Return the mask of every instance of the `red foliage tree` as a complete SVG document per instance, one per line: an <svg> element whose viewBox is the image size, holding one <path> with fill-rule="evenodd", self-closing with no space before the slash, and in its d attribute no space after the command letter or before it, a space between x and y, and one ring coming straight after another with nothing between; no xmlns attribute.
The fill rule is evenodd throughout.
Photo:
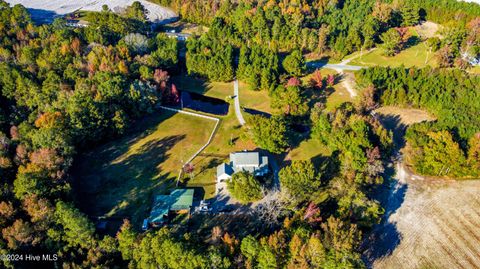
<svg viewBox="0 0 480 269"><path fill-rule="evenodd" d="M45 221L52 221L52 217L54 213L54 209L51 203L47 199L41 198L35 195L26 196L22 202L25 210L31 218L32 222Z"/></svg>
<svg viewBox="0 0 480 269"><path fill-rule="evenodd" d="M174 103L178 103L180 100L180 93L177 89L176 85L172 83L171 88L171 98Z"/></svg>
<svg viewBox="0 0 480 269"><path fill-rule="evenodd" d="M313 73L311 78L310 81L310 82L312 86L318 88L316 89L321 89L323 86L323 78L319 69L316 69Z"/></svg>
<svg viewBox="0 0 480 269"><path fill-rule="evenodd" d="M316 223L321 221L320 212L320 210L316 204L312 202L310 202L305 212L303 219L308 221L310 223Z"/></svg>
<svg viewBox="0 0 480 269"><path fill-rule="evenodd" d="M12 226L3 229L2 232L4 238L7 242L8 247L12 249L17 249L22 246L31 245L35 245L40 241L34 237L34 230L30 223L24 221L20 219L17 219Z"/></svg>
<svg viewBox="0 0 480 269"><path fill-rule="evenodd" d="M28 155L28 151L26 146L22 144L19 144L16 148L16 152L15 161L18 163L22 164L26 162L27 160Z"/></svg>
<svg viewBox="0 0 480 269"><path fill-rule="evenodd" d="M165 90L166 87L170 77L167 71L163 71L162 69L156 69L153 76L154 81L156 82L161 90Z"/></svg>
<svg viewBox="0 0 480 269"><path fill-rule="evenodd" d="M335 76L333 74L329 74L327 78L327 85L330 87L334 86L335 82Z"/></svg>
<svg viewBox="0 0 480 269"><path fill-rule="evenodd" d="M401 38L402 42L401 46L404 48L410 37L409 29L406 27L398 27L396 29L399 34Z"/></svg>
<svg viewBox="0 0 480 269"><path fill-rule="evenodd" d="M19 134L18 127L16 126L12 126L10 129L10 135L12 140L18 140L19 138Z"/></svg>
<svg viewBox="0 0 480 269"><path fill-rule="evenodd" d="M299 86L301 85L301 81L297 78L295 77L291 77L287 82L286 86L288 87L289 86L295 86L293 87Z"/></svg>

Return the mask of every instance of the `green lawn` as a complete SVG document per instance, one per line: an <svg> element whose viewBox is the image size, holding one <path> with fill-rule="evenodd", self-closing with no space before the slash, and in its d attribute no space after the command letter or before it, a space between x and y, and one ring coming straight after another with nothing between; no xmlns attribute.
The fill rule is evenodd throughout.
<svg viewBox="0 0 480 269"><path fill-rule="evenodd" d="M177 76L172 78L172 80L180 90L185 90L224 100L228 97L234 94L233 82L212 82L185 76ZM273 113L270 107L270 97L266 91L256 91L249 89L247 84L239 80L239 88L240 102L241 106L247 108L269 113Z"/></svg>
<svg viewBox="0 0 480 269"><path fill-rule="evenodd" d="M480 74L480 66L475 66L477 67L474 67L468 70L468 72L470 72L476 74Z"/></svg>
<svg viewBox="0 0 480 269"><path fill-rule="evenodd" d="M324 145L317 139L308 139L301 142L298 147L289 152L287 158L291 160L309 160L317 158L323 156L327 156L332 155L328 148Z"/></svg>
<svg viewBox="0 0 480 269"><path fill-rule="evenodd" d="M225 116L217 117L221 120L217 131L211 143L198 157L193 160L194 168L193 178L189 179L189 175L185 175L184 181L188 187L201 187L204 192L204 198L207 199L213 197L215 193L216 167L220 164L228 160L230 152L245 150L245 149L252 150L256 148L255 144L250 140L244 127L240 126L234 112L234 107L230 104L229 113ZM197 93L224 100L228 97L233 95L233 82L211 82L186 76L177 76L172 78L178 89ZM245 83L239 82L240 100L242 106L266 112L270 112L269 104L270 100L266 93L249 90ZM248 116L245 112L244 116Z"/></svg>
<svg viewBox="0 0 480 269"><path fill-rule="evenodd" d="M221 120L219 126L211 144L196 158L193 160L194 168L195 166L193 179L189 179L187 174L185 180L188 187L200 187L204 190L204 199L212 198L215 193L216 169L217 166L222 163L228 161L229 157L229 153L236 151L247 150L252 150L256 148L255 144L249 138L244 127L240 126L235 115L233 105L231 105L227 116L219 117Z"/></svg>
<svg viewBox="0 0 480 269"><path fill-rule="evenodd" d="M213 121L171 112L162 111L138 122L130 133L122 138L114 140L83 155L75 165L75 185L77 189L79 204L82 209L91 216L122 217L131 217L133 223L140 223L141 219L147 216L154 194L167 193L174 184L183 160L184 162L207 141L214 125Z"/></svg>
<svg viewBox="0 0 480 269"><path fill-rule="evenodd" d="M240 102L241 106L250 109L252 109L272 114L273 110L270 106L271 98L266 90L261 91L251 90L246 83L239 81L239 90Z"/></svg>
<svg viewBox="0 0 480 269"><path fill-rule="evenodd" d="M176 85L179 90L183 90L200 94L220 99L225 100L226 97L233 95L233 82L210 82L200 79L195 78L188 76L176 76L172 78L172 82Z"/></svg>
<svg viewBox="0 0 480 269"><path fill-rule="evenodd" d="M429 50L424 42L420 42L420 43L416 45L403 50L395 56L389 57L383 55L383 49L379 48L368 53L363 54L362 56L352 60L349 64L352 65L375 66L388 66L395 67L399 66L403 64L406 67L410 67L414 66L419 67L424 67L428 65L436 66L436 61L433 53L428 53ZM351 56L347 56L347 58Z"/></svg>

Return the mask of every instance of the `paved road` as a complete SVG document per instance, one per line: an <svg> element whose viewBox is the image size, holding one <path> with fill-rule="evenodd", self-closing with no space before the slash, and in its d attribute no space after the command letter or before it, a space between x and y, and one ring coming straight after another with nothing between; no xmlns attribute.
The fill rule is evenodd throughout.
<svg viewBox="0 0 480 269"><path fill-rule="evenodd" d="M307 67L310 68L327 68L334 69L338 71L357 71L365 67L361 66L360 66L341 64L328 64L324 62L318 62L312 61L314 62L307 62Z"/></svg>
<svg viewBox="0 0 480 269"><path fill-rule="evenodd" d="M238 120L241 125L243 125L246 123L243 117L242 112L240 107L239 94L239 90L238 81L236 78L234 81L234 99L235 113Z"/></svg>

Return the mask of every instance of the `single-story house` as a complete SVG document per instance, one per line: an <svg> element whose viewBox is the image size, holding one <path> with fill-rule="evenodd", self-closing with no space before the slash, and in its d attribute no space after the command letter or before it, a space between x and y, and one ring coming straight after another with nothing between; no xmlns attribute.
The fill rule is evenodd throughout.
<svg viewBox="0 0 480 269"><path fill-rule="evenodd" d="M179 214L189 214L193 203L194 189L176 189L169 195L159 195L155 196L154 201L150 215L148 219L149 224L153 226L159 226L165 224L168 220L168 215L172 212Z"/></svg>
<svg viewBox="0 0 480 269"><path fill-rule="evenodd" d="M222 183L230 179L231 179L232 175L238 172L246 171L256 176L262 176L266 175L269 171L269 163L268 156L264 156L259 152L253 152L243 151L241 152L236 152L230 153L230 162L221 164L217 168L217 192L224 187Z"/></svg>

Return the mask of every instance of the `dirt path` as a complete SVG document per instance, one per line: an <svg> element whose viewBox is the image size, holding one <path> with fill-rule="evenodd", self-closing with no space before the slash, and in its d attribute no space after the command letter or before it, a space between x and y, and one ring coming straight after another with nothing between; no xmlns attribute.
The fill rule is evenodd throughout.
<svg viewBox="0 0 480 269"><path fill-rule="evenodd" d="M354 83L354 79L353 79L351 74L347 74L342 71L338 72L343 76L342 83L341 81L342 84L347 90L352 98L355 98L357 95L357 91L352 84Z"/></svg>

